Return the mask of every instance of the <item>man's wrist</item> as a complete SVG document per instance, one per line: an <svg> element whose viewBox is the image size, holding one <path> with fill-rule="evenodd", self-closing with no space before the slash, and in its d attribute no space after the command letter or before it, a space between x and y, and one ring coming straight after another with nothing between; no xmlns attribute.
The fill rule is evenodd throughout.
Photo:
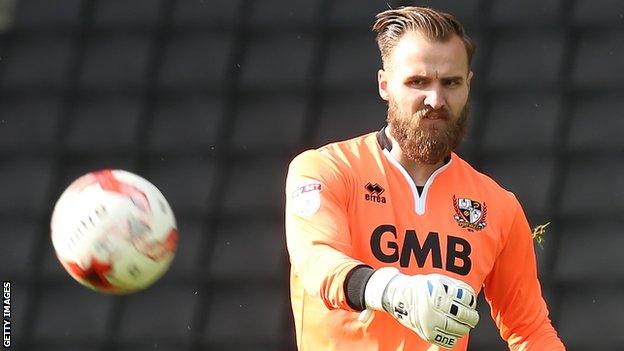
<svg viewBox="0 0 624 351"><path fill-rule="evenodd" d="M345 279L344 287L347 303L350 307L356 311L362 311L366 309L365 298L365 293L366 285L371 276L373 275L374 271L372 267L365 265L360 265L353 268L347 275Z"/></svg>
<svg viewBox="0 0 624 351"><path fill-rule="evenodd" d="M383 299L384 293L390 281L400 273L398 269L394 267L384 267L375 271L371 276L366 285L365 292L365 300L366 308L377 310L385 310L383 307Z"/></svg>

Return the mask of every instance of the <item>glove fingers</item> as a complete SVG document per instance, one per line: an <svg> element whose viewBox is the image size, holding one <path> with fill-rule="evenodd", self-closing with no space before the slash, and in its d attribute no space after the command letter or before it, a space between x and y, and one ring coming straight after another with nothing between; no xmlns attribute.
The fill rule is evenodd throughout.
<svg viewBox="0 0 624 351"><path fill-rule="evenodd" d="M470 327L470 328L474 328L477 324L479 320L479 315L477 311L467 307L457 304L452 303L449 308L448 313L449 317L455 320L460 323L464 324Z"/></svg>
<svg viewBox="0 0 624 351"><path fill-rule="evenodd" d="M476 297L471 287L465 284L455 284L449 291L449 295L451 295L453 300L458 302L463 305L469 307L473 309L476 308Z"/></svg>
<svg viewBox="0 0 624 351"><path fill-rule="evenodd" d="M464 324L458 322L449 317L447 317L446 319L445 317L445 322L446 326L442 330L438 329L438 331L446 333L457 337L461 337L469 333L470 329L470 327Z"/></svg>
<svg viewBox="0 0 624 351"><path fill-rule="evenodd" d="M478 322L479 318L478 312L472 308L463 305L453 300L441 300L441 303L438 307L439 311L450 318L462 324L464 324L472 328L474 328Z"/></svg>
<svg viewBox="0 0 624 351"><path fill-rule="evenodd" d="M432 274L429 276L436 276L437 280L438 287L443 289L444 292L454 300L459 302L463 305L475 309L477 301L474 291L471 286L459 280L448 277L443 276L436 274Z"/></svg>

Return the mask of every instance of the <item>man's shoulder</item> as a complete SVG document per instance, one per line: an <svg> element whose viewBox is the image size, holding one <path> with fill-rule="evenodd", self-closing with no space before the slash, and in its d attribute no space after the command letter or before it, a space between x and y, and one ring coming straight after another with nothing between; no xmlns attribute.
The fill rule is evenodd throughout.
<svg viewBox="0 0 624 351"><path fill-rule="evenodd" d="M351 179L356 169L367 166L371 154L375 153L376 141L375 133L373 132L350 139L334 142L324 145L316 149L312 149L306 150L298 154L290 163L288 172L296 174L305 174L322 179Z"/></svg>
<svg viewBox="0 0 624 351"><path fill-rule="evenodd" d="M315 149L309 149L300 153L294 158L293 162L297 161L306 160L309 162L329 162L334 163L349 164L354 157L356 158L363 153L372 152L377 147L375 138L376 132L372 132L349 139L332 142L324 145Z"/></svg>
<svg viewBox="0 0 624 351"><path fill-rule="evenodd" d="M348 139L332 142L322 146L317 149L322 152L326 152L330 154L343 153L355 153L360 152L364 149L370 150L372 148L376 147L377 140L376 137L377 132L372 132L365 134L361 135Z"/></svg>

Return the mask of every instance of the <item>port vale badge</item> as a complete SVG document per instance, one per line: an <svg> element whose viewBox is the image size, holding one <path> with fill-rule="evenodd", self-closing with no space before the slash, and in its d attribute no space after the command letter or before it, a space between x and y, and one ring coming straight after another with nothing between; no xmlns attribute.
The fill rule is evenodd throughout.
<svg viewBox="0 0 624 351"><path fill-rule="evenodd" d="M486 220L487 208L485 203L482 204L476 201L466 198L457 198L453 195L453 204L455 212L454 218L460 227L466 228L470 231L477 231L483 229L487 224Z"/></svg>

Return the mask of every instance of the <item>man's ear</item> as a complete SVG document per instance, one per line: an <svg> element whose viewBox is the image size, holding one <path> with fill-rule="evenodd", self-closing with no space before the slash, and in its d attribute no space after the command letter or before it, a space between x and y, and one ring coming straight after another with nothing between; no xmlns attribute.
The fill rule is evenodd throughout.
<svg viewBox="0 0 624 351"><path fill-rule="evenodd" d="M382 69L381 68L378 72L378 86L379 94L382 99L386 101L390 100L389 99L388 87L387 72Z"/></svg>
<svg viewBox="0 0 624 351"><path fill-rule="evenodd" d="M467 85L468 89L470 89L471 83L471 81L473 77L473 71L469 71L469 73L467 79Z"/></svg>

